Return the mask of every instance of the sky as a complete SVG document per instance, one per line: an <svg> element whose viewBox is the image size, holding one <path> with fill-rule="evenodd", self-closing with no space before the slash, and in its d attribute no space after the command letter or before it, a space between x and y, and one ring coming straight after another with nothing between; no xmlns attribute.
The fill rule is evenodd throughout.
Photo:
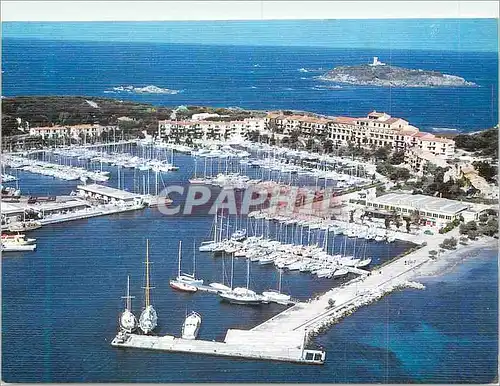
<svg viewBox="0 0 500 386"><path fill-rule="evenodd" d="M178 21L156 22L2 22L2 39L14 38L29 39L128 42L173 43L213 45L285 46L310 46L336 48L403 49L470 51L481 51L498 52L498 19L388 19L384 20L361 19L357 20L276 20L254 21Z"/></svg>

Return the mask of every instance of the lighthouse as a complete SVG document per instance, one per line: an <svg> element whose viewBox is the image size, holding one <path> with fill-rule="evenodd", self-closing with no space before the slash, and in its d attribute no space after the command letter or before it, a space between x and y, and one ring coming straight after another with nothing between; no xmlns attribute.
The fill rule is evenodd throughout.
<svg viewBox="0 0 500 386"><path fill-rule="evenodd" d="M379 61L378 59L379 58L375 56L374 58L373 56L373 62L370 64L368 65L373 66L382 66L386 64L384 63Z"/></svg>

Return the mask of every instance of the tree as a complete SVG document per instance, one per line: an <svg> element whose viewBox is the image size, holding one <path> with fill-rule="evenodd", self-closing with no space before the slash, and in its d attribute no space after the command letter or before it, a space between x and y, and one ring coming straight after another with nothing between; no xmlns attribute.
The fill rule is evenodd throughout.
<svg viewBox="0 0 500 386"><path fill-rule="evenodd" d="M390 158L390 163L393 165L398 165L404 163L405 159L405 151L403 150L397 150L399 151L395 151Z"/></svg>
<svg viewBox="0 0 500 386"><path fill-rule="evenodd" d="M479 236L479 232L474 230L469 230L467 234L469 239L472 240L477 240L475 239Z"/></svg>
<svg viewBox="0 0 500 386"><path fill-rule="evenodd" d="M385 147L380 147L375 150L373 154L373 158L374 156L377 160L386 161L387 161L390 153L390 146L383 146Z"/></svg>
<svg viewBox="0 0 500 386"><path fill-rule="evenodd" d="M490 219L482 229L482 233L488 236L492 236L498 232L498 221L495 219Z"/></svg>
<svg viewBox="0 0 500 386"><path fill-rule="evenodd" d="M474 167L478 172L479 175L487 180L487 181L492 182L497 175L497 168L489 163L488 162L480 161L475 161L472 163Z"/></svg>
<svg viewBox="0 0 500 386"><path fill-rule="evenodd" d="M331 153L333 150L333 141L329 139L328 139L323 142L323 148L325 153Z"/></svg>
<svg viewBox="0 0 500 386"><path fill-rule="evenodd" d="M475 221L470 221L464 224L460 224L459 231L460 234L468 234L469 231L477 231L477 225Z"/></svg>
<svg viewBox="0 0 500 386"><path fill-rule="evenodd" d="M457 240L453 237L443 240L443 241L439 246L444 249L448 249L451 250L456 248L457 244Z"/></svg>

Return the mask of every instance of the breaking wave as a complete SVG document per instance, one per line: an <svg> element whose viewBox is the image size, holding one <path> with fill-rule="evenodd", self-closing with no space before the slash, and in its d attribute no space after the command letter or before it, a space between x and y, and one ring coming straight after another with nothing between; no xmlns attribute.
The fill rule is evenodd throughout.
<svg viewBox="0 0 500 386"><path fill-rule="evenodd" d="M137 87L129 85L127 86L120 86L114 87L110 90L105 90L104 93L125 93L148 94L163 94L174 95L183 91L181 90L175 90L166 88L162 88L154 85L150 85L142 87Z"/></svg>
<svg viewBox="0 0 500 386"><path fill-rule="evenodd" d="M323 72L327 70L323 68L299 68L297 71L304 73L315 72Z"/></svg>

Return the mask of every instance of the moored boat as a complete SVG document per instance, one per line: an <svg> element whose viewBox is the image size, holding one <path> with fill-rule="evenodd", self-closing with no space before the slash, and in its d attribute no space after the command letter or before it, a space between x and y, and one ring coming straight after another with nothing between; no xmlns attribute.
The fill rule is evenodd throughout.
<svg viewBox="0 0 500 386"><path fill-rule="evenodd" d="M185 292L189 292L192 293L197 292L197 287L191 284L184 282L176 280L170 280L169 284L171 288L181 291Z"/></svg>
<svg viewBox="0 0 500 386"><path fill-rule="evenodd" d="M151 305L150 298L150 289L152 288L150 285L150 275L149 264L150 266L149 257L149 240L147 240L146 249L146 284L144 288L145 290L145 305L144 309L141 314L139 320L139 326L144 334L148 334L154 330L157 326L157 314L155 308Z"/></svg>
<svg viewBox="0 0 500 386"><path fill-rule="evenodd" d="M131 300L134 296L130 296L130 278L128 275L127 282L127 295L123 297L126 301L126 306L124 310L121 314L119 320L120 329L126 332L131 333L137 328L138 323L136 318L134 314L132 313Z"/></svg>
<svg viewBox="0 0 500 386"><path fill-rule="evenodd" d="M196 339L201 325L202 320L200 315L197 312L193 311L186 317L182 329L182 333L181 335L182 339L192 340Z"/></svg>

